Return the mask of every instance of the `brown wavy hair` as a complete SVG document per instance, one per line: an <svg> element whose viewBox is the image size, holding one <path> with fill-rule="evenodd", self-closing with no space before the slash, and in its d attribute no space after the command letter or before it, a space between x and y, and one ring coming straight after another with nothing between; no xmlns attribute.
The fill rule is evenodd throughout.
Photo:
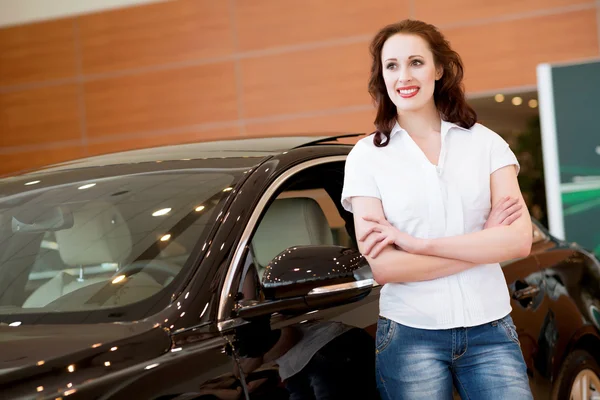
<svg viewBox="0 0 600 400"><path fill-rule="evenodd" d="M392 24L381 29L373 39L370 45L370 51L372 58L372 63L368 89L375 103L377 110L375 121L374 144L379 147L387 146L391 132L396 122L397 114L397 108L388 96L383 76L381 56L383 45L391 36L398 34L411 34L420 36L428 43L436 65L443 67L443 76L435 82L434 95L434 102L440 114L443 119L468 129L472 127L477 121L477 114L467 103L465 98L463 80L464 70L462 61L458 53L451 49L450 44L436 27L421 21L408 19Z"/></svg>

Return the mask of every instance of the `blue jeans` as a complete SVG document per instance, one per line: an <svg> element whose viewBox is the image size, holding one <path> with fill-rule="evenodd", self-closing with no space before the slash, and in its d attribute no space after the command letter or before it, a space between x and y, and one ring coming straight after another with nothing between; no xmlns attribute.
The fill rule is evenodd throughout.
<svg viewBox="0 0 600 400"><path fill-rule="evenodd" d="M376 340L376 363L377 383L382 399L386 400L453 399L453 385L457 389L462 399L481 400L486 399L504 399L517 400L532 399L524 360L519 344L515 327L509 315L502 319L474 327L439 330L430 330L411 328L382 317L378 320Z"/></svg>

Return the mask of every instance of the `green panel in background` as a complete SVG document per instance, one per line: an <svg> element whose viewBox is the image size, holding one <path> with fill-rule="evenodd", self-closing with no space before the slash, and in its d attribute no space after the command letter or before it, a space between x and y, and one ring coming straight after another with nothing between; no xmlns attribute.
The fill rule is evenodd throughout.
<svg viewBox="0 0 600 400"><path fill-rule="evenodd" d="M547 197L550 231L557 236L579 244L600 256L600 61L571 65L550 65L546 64L538 66L538 82Z"/></svg>

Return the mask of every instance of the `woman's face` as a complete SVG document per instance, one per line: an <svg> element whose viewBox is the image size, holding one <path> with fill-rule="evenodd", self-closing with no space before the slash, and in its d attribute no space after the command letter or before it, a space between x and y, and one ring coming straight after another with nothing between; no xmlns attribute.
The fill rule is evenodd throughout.
<svg viewBox="0 0 600 400"><path fill-rule="evenodd" d="M408 34L397 34L390 37L384 44L382 50L382 59L383 75L388 95L397 108L399 112L410 112L417 111L433 103L433 95L436 80L442 77L442 69L435 66L433 55L427 42L418 35Z"/></svg>

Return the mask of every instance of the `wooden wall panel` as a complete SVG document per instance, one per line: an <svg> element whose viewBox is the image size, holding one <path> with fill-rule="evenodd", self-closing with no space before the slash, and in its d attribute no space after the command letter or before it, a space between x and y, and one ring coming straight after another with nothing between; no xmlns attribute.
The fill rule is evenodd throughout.
<svg viewBox="0 0 600 400"><path fill-rule="evenodd" d="M4 86L71 77L76 74L76 67L75 46L73 32L73 21L69 19L60 20L5 28L0 29L0 86Z"/></svg>
<svg viewBox="0 0 600 400"><path fill-rule="evenodd" d="M126 8L80 17L78 21L80 31L84 72L90 74L100 73L138 67L230 55L233 50L233 40L230 23L229 1L199 0L180 0L174 1L162 2L141 7Z"/></svg>
<svg viewBox="0 0 600 400"><path fill-rule="evenodd" d="M95 154L175 143L231 137L285 135L310 133L371 132L374 112L366 89L370 64L368 46L372 35L384 25L412 15L438 25L465 60L467 92L473 93L536 85L536 66L543 62L570 61L600 56L598 20L600 3L589 0L505 0L501 2L470 0L379 0L373 3L362 0L308 0L301 2L274 0L175 0L109 11L86 16L0 29L0 158L0 173Z"/></svg>
<svg viewBox="0 0 600 400"><path fill-rule="evenodd" d="M24 171L48 165L70 160L81 158L85 156L85 151L83 147L79 146L63 146L59 148L49 148L41 150L6 154L1 154L2 164L0 171L0 176L8 172L17 171Z"/></svg>
<svg viewBox="0 0 600 400"><path fill-rule="evenodd" d="M513 0L493 1L471 0L415 0L415 18L437 25L444 25L480 19L492 18L509 15L515 15L568 6L575 6L589 4L593 4L595 0Z"/></svg>
<svg viewBox="0 0 600 400"><path fill-rule="evenodd" d="M225 138L240 136L240 130L237 125L232 127L201 130L193 130L162 135L144 135L137 137L133 136L128 138L119 138L109 141L98 141L90 143L88 147L88 155L94 155L107 154L107 153L131 150L172 144L197 142L211 140L219 140Z"/></svg>
<svg viewBox="0 0 600 400"><path fill-rule="evenodd" d="M297 113L318 110L369 104L369 97L366 91L369 67L369 55L364 43L267 56L242 60L241 64L243 88L243 105L246 118L261 117L280 114Z"/></svg>
<svg viewBox="0 0 600 400"><path fill-rule="evenodd" d="M286 118L287 119L264 122L249 123L246 127L246 133L251 136L268 136L282 134L286 135L311 133L320 134L330 134L334 135L350 133L361 133L370 132L374 129L372 124L375 114L373 110L368 109L307 117Z"/></svg>
<svg viewBox="0 0 600 400"><path fill-rule="evenodd" d="M575 60L599 56L599 47L596 23L596 10L586 10L577 12L510 21L486 25L472 26L446 30L445 32L452 45L462 57L466 67L465 78L467 91L474 92L536 84L536 67L539 63Z"/></svg>
<svg viewBox="0 0 600 400"><path fill-rule="evenodd" d="M127 134L176 128L195 124L237 120L236 82L233 63L221 63L183 68L176 70L166 70L92 81L85 84L85 93L88 137L93 138L102 136Z"/></svg>
<svg viewBox="0 0 600 400"><path fill-rule="evenodd" d="M271 0L239 0L235 11L239 34L239 45L241 50L254 50L280 46L295 45L300 43L315 42L358 35L373 35L378 29L391 22L409 17L409 0L383 0L371 1L357 0L353 1L343 0L315 0L293 1Z"/></svg>
<svg viewBox="0 0 600 400"><path fill-rule="evenodd" d="M0 147L8 147L28 145L41 145L64 141L81 140L81 135L78 102L78 88L76 84L56 86L0 94Z"/></svg>

